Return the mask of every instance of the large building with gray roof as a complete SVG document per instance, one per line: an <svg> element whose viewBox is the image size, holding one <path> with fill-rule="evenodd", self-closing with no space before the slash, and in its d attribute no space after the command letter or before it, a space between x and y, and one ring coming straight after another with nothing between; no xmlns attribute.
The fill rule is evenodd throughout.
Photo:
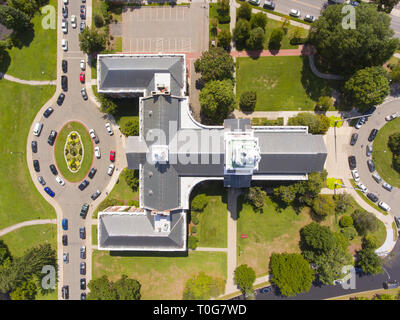
<svg viewBox="0 0 400 320"><path fill-rule="evenodd" d="M128 168L139 170L139 207L128 213L103 212L99 214L98 233L99 250L186 251L186 213L189 209L189 196L193 187L201 181L210 180L222 180L225 187L240 188L248 188L252 180L264 180L287 181L306 180L309 173L323 170L327 155L327 151L322 136L308 134L308 127L288 126L273 127L261 126L252 127L249 119L227 119L222 126L205 126L194 120L191 114L186 93L186 66L185 55L98 55L98 92L121 96L139 96L139 136L128 137L126 143L126 153Z"/></svg>

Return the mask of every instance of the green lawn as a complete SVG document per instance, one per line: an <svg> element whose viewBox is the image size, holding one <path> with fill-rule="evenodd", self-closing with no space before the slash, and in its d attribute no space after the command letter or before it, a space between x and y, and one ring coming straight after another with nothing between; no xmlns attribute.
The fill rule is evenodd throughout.
<svg viewBox="0 0 400 320"><path fill-rule="evenodd" d="M57 29L44 29L42 26L42 21L45 16L38 12L32 20L34 27L32 32L25 32L21 38L22 44L23 44L21 48L14 47L10 50L8 50L10 56L11 62L7 69L6 65L0 66L0 71L6 71L8 74L24 80L55 80L57 74L56 70L57 52ZM55 7L57 13L57 0L50 0L49 4Z"/></svg>
<svg viewBox="0 0 400 320"><path fill-rule="evenodd" d="M78 182L84 179L91 167L93 159L93 150L94 146L90 136L85 126L78 122L69 122L60 131L56 140L55 147L55 155L57 166L59 170L61 175L67 180L71 182ZM80 169L75 173L70 171L64 156L64 149L66 141L68 136L72 131L76 131L80 135L83 146L83 158Z"/></svg>
<svg viewBox="0 0 400 320"><path fill-rule="evenodd" d="M92 274L93 278L97 278L103 275L108 275L109 279L115 281L120 278L122 274L126 274L127 276L138 280L142 285L141 289L142 299L147 300L151 299L160 300L182 299L185 284L188 279L202 271L211 276L226 279L227 258L225 252L190 252L188 256L160 256L147 254L139 255L128 254L119 256L115 253L112 257L108 251L104 251L94 250L92 260Z"/></svg>
<svg viewBox="0 0 400 320"><path fill-rule="evenodd" d="M209 6L209 39L212 40L216 40L217 38L217 36L211 32L212 24L212 19L218 17L217 9L218 5L217 3L210 3ZM217 27L218 31L225 30L230 30L230 23L226 23L222 24L218 23Z"/></svg>
<svg viewBox="0 0 400 320"><path fill-rule="evenodd" d="M122 53L122 37L115 37L114 40L115 38L114 45L114 49L115 51L120 53L121 51Z"/></svg>
<svg viewBox="0 0 400 320"><path fill-rule="evenodd" d="M397 118L385 124L379 131L378 134L373 143L373 152L372 157L376 167L377 171L384 181L396 187L400 188L400 173L393 168L392 163L392 159L393 155L388 145L389 136L396 132L400 132L400 118Z"/></svg>
<svg viewBox="0 0 400 320"><path fill-rule="evenodd" d="M207 205L204 211L199 214L199 223L197 226L197 233L194 235L199 239L198 246L201 247L208 247L227 248L227 214L226 189L222 187L222 182L207 182L204 186L198 188L194 193L199 194L204 192L207 196Z"/></svg>
<svg viewBox="0 0 400 320"><path fill-rule="evenodd" d="M98 238L97 225L93 225L91 226L92 238L92 245L97 245L98 243Z"/></svg>
<svg viewBox="0 0 400 320"><path fill-rule="evenodd" d="M257 101L255 111L285 111L314 110L316 102L320 96L326 95L330 96L330 88L327 81L318 78L313 75L309 67L307 58L296 56L288 57L262 57L255 59L244 57L237 58L236 66L237 78L237 87L236 94L237 100L244 91L257 91Z"/></svg>
<svg viewBox="0 0 400 320"><path fill-rule="evenodd" d="M33 183L27 167L26 158L27 138L29 130L35 116L40 109L55 93L55 86L50 86L36 87L17 84L3 79L0 82L0 134L2 137L2 141L0 145L0 178L1 182L0 187L0 229L10 226L23 221L36 219L40 218L44 219L56 217L55 211L39 193Z"/></svg>
<svg viewBox="0 0 400 320"><path fill-rule="evenodd" d="M264 45L264 49L268 50L269 40L272 33L273 29L280 28L281 28L283 22L275 20L269 18L267 24L266 28ZM295 27L291 26L288 26L287 31L287 33L283 36L280 49L297 49L299 45L294 45L290 44L290 38ZM308 30L301 28L302 32L302 37L306 37L308 33Z"/></svg>

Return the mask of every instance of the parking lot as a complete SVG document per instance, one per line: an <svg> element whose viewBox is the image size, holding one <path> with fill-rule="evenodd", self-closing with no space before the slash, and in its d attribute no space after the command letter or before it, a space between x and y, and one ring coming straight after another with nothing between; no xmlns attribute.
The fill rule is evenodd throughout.
<svg viewBox="0 0 400 320"><path fill-rule="evenodd" d="M207 7L200 3L194 3L190 6L160 7L125 7L123 14L123 21L120 27L123 39L123 53L158 53L187 52L201 52L208 48L208 11Z"/></svg>

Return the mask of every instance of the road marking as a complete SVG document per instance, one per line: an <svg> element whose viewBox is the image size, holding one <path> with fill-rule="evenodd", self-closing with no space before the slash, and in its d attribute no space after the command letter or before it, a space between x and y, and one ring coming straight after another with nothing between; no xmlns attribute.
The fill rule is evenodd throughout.
<svg viewBox="0 0 400 320"><path fill-rule="evenodd" d="M292 0L292 1L303 5L306 6L320 10L322 8L320 7L316 6L300 1L296 0Z"/></svg>

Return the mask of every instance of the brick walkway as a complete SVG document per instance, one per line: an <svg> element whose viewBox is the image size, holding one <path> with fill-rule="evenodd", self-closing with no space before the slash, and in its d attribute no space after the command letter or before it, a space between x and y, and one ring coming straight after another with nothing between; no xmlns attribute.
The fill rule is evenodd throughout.
<svg viewBox="0 0 400 320"><path fill-rule="evenodd" d="M235 58L238 57L250 57L254 58L268 56L294 56L307 55L311 55L314 53L312 48L310 46L304 45L299 45L297 49L283 49L275 51L265 50L259 51L261 50L255 51L233 51L231 52L231 56Z"/></svg>

